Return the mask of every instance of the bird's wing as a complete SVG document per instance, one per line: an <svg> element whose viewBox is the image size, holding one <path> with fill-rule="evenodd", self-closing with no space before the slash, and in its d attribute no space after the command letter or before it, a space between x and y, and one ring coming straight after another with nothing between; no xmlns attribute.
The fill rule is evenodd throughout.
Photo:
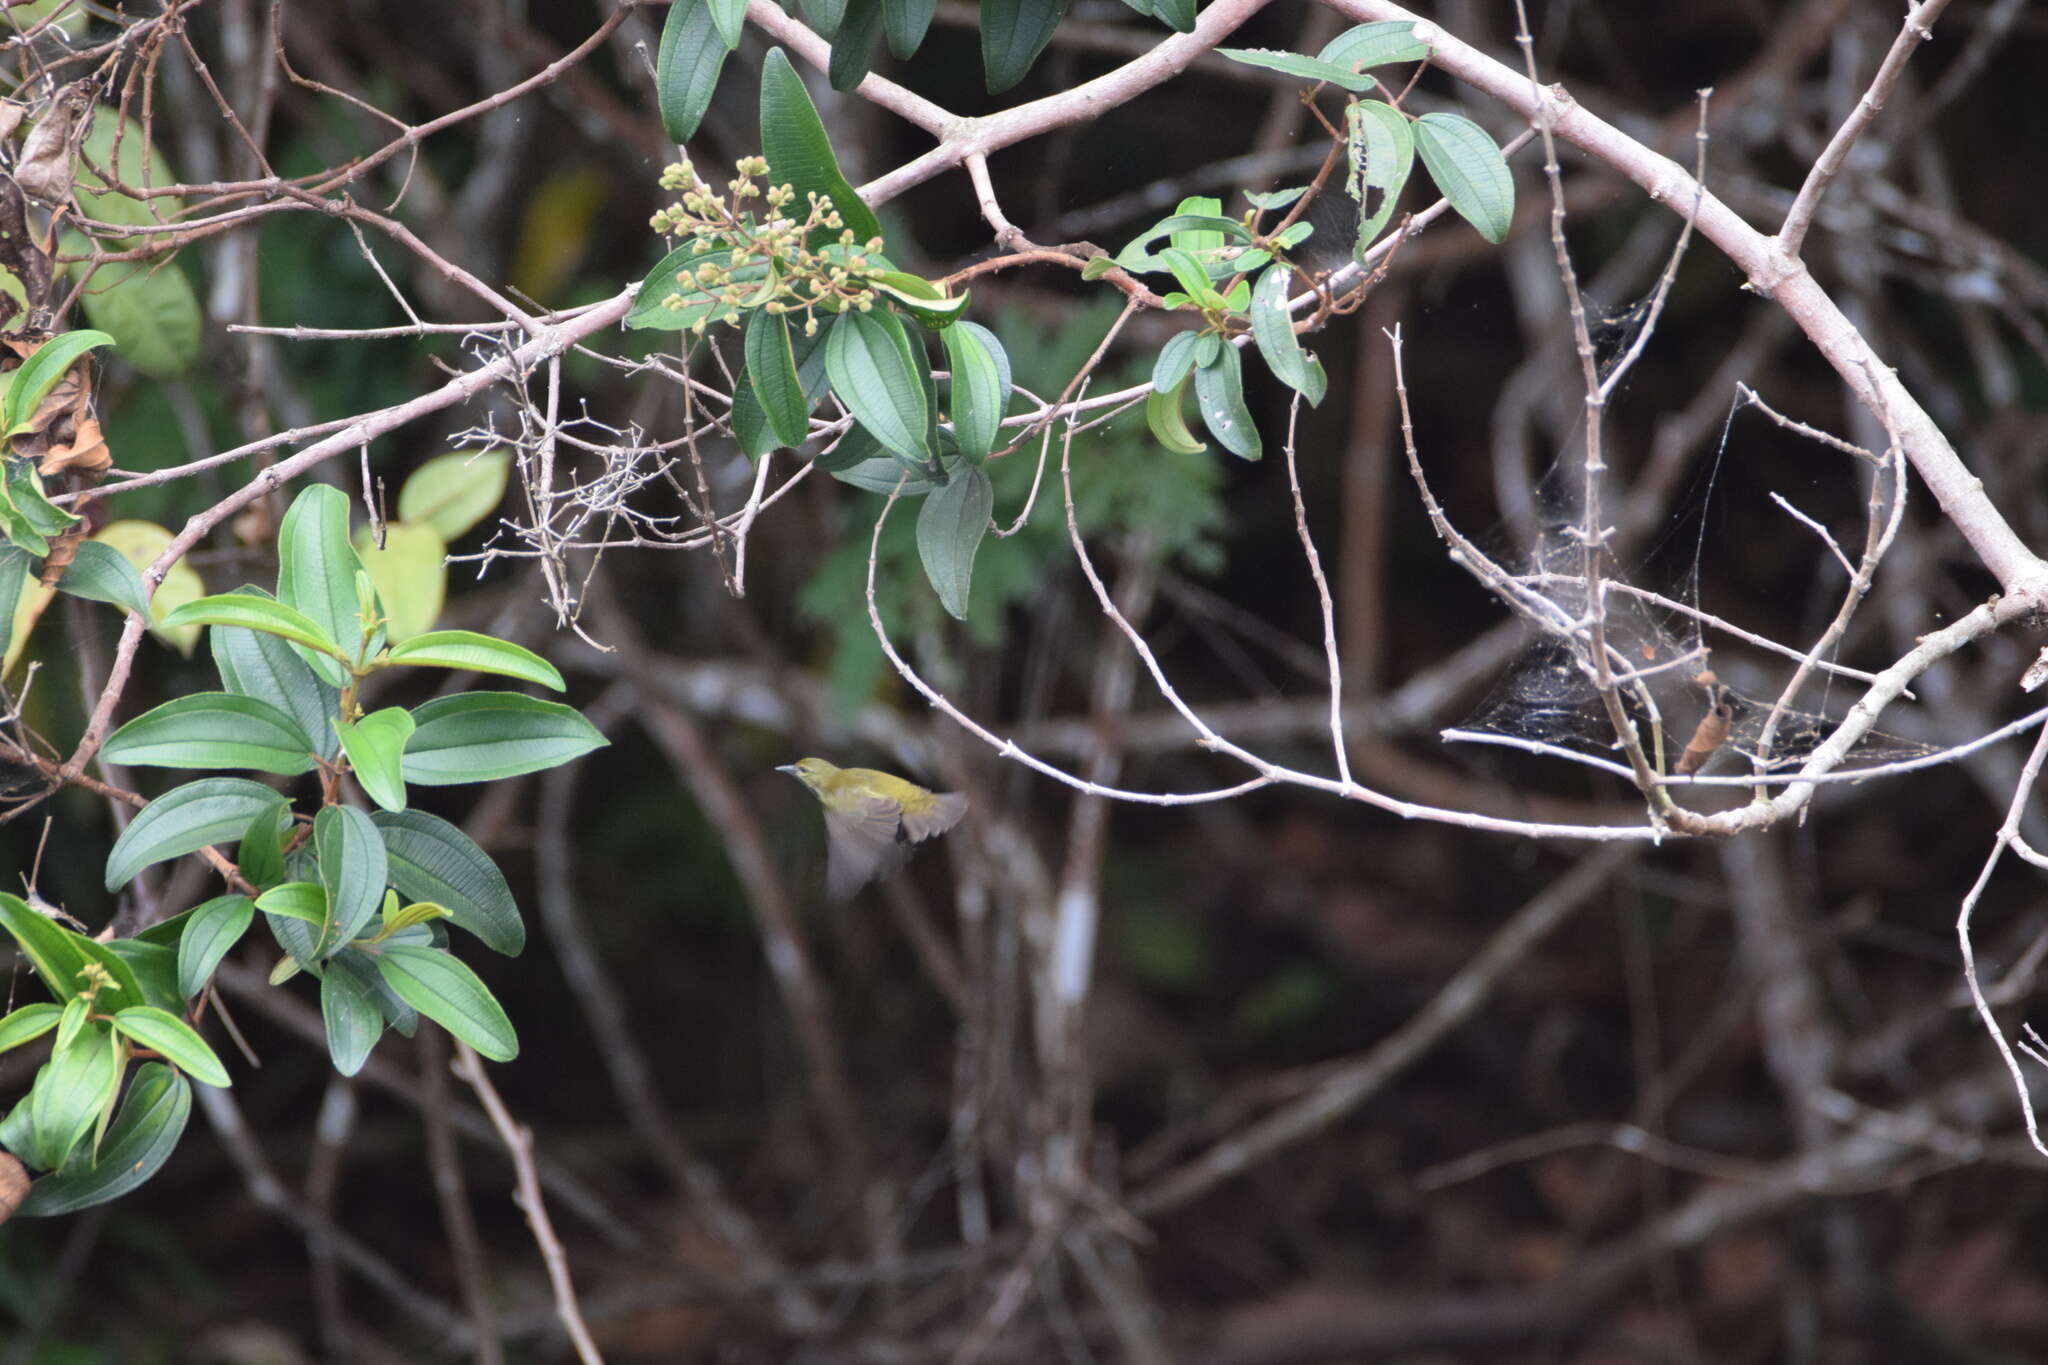
<svg viewBox="0 0 2048 1365"><path fill-rule="evenodd" d="M911 840L919 842L943 833L953 827L964 815L967 805L967 797L961 793L936 793L931 808L917 815L905 810L901 817L904 834Z"/></svg>
<svg viewBox="0 0 2048 1365"><path fill-rule="evenodd" d="M900 806L884 796L862 797L843 810L828 806L825 811L828 840L827 893L834 899L847 899L869 881L890 870L907 856L907 845L902 842Z"/></svg>

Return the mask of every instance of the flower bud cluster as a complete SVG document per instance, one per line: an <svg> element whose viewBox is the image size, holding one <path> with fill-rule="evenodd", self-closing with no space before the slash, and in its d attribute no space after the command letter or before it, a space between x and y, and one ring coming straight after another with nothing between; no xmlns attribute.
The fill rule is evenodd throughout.
<svg viewBox="0 0 2048 1365"><path fill-rule="evenodd" d="M705 309L689 330L700 336L711 322L738 323L743 310L764 309L771 314L802 317L805 336L817 335L820 314L871 310L877 297L869 277L885 268L880 237L858 243L827 194L807 193L799 210L792 185L763 183L770 171L765 158L742 157L722 193L702 179L688 160L666 166L659 183L664 190L680 191L679 201L653 215L649 225L658 233L685 240L704 260L677 273L678 291L663 301L671 310ZM810 243L819 232L836 232L838 240L815 247Z"/></svg>

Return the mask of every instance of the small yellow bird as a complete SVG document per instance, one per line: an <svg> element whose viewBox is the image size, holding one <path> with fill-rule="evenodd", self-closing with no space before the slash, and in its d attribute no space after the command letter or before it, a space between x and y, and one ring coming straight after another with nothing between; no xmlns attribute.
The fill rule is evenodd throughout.
<svg viewBox="0 0 2048 1365"><path fill-rule="evenodd" d="M872 769L842 768L813 756L777 769L797 778L818 797L824 809L828 838L827 892L835 900L848 898L870 880L893 871L907 858L912 845L948 831L963 817L968 802L962 793L936 793L898 777Z"/></svg>

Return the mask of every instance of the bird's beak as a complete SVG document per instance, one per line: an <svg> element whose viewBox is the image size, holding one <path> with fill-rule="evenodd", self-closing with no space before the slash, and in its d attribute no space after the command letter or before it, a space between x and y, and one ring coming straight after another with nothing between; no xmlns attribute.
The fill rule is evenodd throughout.
<svg viewBox="0 0 2048 1365"><path fill-rule="evenodd" d="M781 765L776 768L776 771L792 775L793 776L798 776L798 768L793 764L789 765Z"/></svg>

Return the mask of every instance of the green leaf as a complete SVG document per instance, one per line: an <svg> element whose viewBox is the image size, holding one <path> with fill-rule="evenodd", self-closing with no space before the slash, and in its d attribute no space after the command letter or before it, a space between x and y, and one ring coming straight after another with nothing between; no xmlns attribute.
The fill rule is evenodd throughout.
<svg viewBox="0 0 2048 1365"><path fill-rule="evenodd" d="M1396 203L1411 173L1415 150L1415 137L1406 114L1379 101L1361 101L1350 106L1347 137L1351 170L1346 182L1346 191L1362 205L1353 256L1359 260L1392 217Z"/></svg>
<svg viewBox="0 0 2048 1365"><path fill-rule="evenodd" d="M274 807L251 822L238 847L236 860L243 877L260 891L284 881L285 876L282 840L292 823L289 803L280 798Z"/></svg>
<svg viewBox="0 0 2048 1365"><path fill-rule="evenodd" d="M713 20L720 37L728 50L735 49L740 43L744 30L746 7L746 0L710 0Z"/></svg>
<svg viewBox="0 0 2048 1365"><path fill-rule="evenodd" d="M61 1170L35 1182L17 1211L18 1216L56 1216L70 1213L118 1198L150 1179L174 1151L190 1114L191 1084L168 1066L153 1061L138 1067L121 1110L111 1125L93 1163L74 1161Z"/></svg>
<svg viewBox="0 0 2048 1365"><path fill-rule="evenodd" d="M763 153L770 166L770 183L791 185L795 191L794 206L801 211L810 192L830 197L842 220L860 244L883 235L879 223L842 174L825 131L803 82L780 47L770 49L763 63L760 99L760 125ZM811 235L812 249L838 238L837 230L820 229Z"/></svg>
<svg viewBox="0 0 2048 1365"><path fill-rule="evenodd" d="M1001 424L1011 389L1010 362L1000 340L986 328L964 320L940 333L947 354L949 374L949 399L956 438L963 454L976 463L987 457L1000 438Z"/></svg>
<svg viewBox="0 0 2048 1365"><path fill-rule="evenodd" d="M1312 406L1319 404L1327 389L1327 381L1319 364L1301 348L1286 306L1291 270L1282 264L1268 267L1254 291L1251 314L1255 342L1274 376L1304 395Z"/></svg>
<svg viewBox="0 0 2048 1365"><path fill-rule="evenodd" d="M28 429L30 420L40 405L75 361L91 349L114 345L114 338L103 331L82 329L59 334L46 341L27 357L15 371L0 401L0 430L10 437Z"/></svg>
<svg viewBox="0 0 2048 1365"><path fill-rule="evenodd" d="M111 1011L133 1005L150 1003L134 969L115 949L112 942L104 944L82 935L73 935L78 950L83 957L103 970L110 984L102 986L94 1001L101 1011Z"/></svg>
<svg viewBox="0 0 2048 1365"><path fill-rule="evenodd" d="M942 332L962 316L969 303L970 291L956 296L948 294L936 284L912 273L897 271L881 271L870 274L869 279L879 292L928 330Z"/></svg>
<svg viewBox="0 0 2048 1365"><path fill-rule="evenodd" d="M333 725L339 709L339 691L317 676L293 649L279 636L238 627L214 626L209 632L209 643L214 663L226 690L261 700L293 716L303 734L314 737L316 751L323 757L332 757L338 750ZM234 595L267 598L263 590L246 586ZM164 591L160 591L156 600L161 603Z"/></svg>
<svg viewBox="0 0 2048 1365"><path fill-rule="evenodd" d="M931 457L925 438L930 415L925 402L922 379L900 321L880 310L868 313L848 312L833 321L826 345L826 368L833 390L861 424L892 454L920 464Z"/></svg>
<svg viewBox="0 0 2048 1365"><path fill-rule="evenodd" d="M356 530L353 546L383 606L386 638L397 643L430 631L443 609L447 582L446 543L440 533L430 525L396 521L385 523L385 546L378 548L368 526Z"/></svg>
<svg viewBox="0 0 2048 1365"><path fill-rule="evenodd" d="M1433 112L1423 115L1413 126L1416 149L1431 177L1454 210L1474 226L1487 241L1497 244L1504 240L1513 220L1514 192L1513 179L1498 148L1483 128L1464 116L1446 112Z"/></svg>
<svg viewBox="0 0 2048 1365"><path fill-rule="evenodd" d="M33 1152L21 1154L33 1165L45 1169L60 1168L109 1107L117 1093L121 1069L117 1048L106 1031L96 1026L83 1032L64 1049L54 1050L37 1075L27 1099Z"/></svg>
<svg viewBox="0 0 2048 1365"><path fill-rule="evenodd" d="M1206 445L1194 437L1186 424L1182 400L1189 381L1184 373L1181 380L1170 389L1157 389L1147 398L1146 413L1148 426L1161 445L1175 454L1190 455L1206 450Z"/></svg>
<svg viewBox="0 0 2048 1365"><path fill-rule="evenodd" d="M324 926L328 919L326 891L319 883L293 880L271 887L256 898L253 906L264 913L318 926ZM309 953L317 950L317 940L309 946Z"/></svg>
<svg viewBox="0 0 2048 1365"><path fill-rule="evenodd" d="M444 950L394 944L383 949L377 960L379 972L392 989L406 1002L492 1061L509 1061L519 1053L516 1033L498 1002L470 969Z"/></svg>
<svg viewBox="0 0 2048 1365"><path fill-rule="evenodd" d="M1285 209L1306 192L1308 187L1301 186L1269 192L1244 191L1245 198L1255 207L1261 210L1270 211Z"/></svg>
<svg viewBox="0 0 2048 1365"><path fill-rule="evenodd" d="M92 276L81 297L84 318L113 338L121 359L143 375L156 379L176 378L189 370L202 354L203 312L193 285L181 266L172 261L110 261L94 269L83 263L73 266L73 274L81 279L89 268Z"/></svg>
<svg viewBox="0 0 2048 1365"><path fill-rule="evenodd" d="M212 845L239 840L259 814L272 813L281 799L276 790L241 778L209 778L173 788L140 810L117 840L108 857L105 879L107 890L119 890L149 865Z"/></svg>
<svg viewBox="0 0 2048 1365"><path fill-rule="evenodd" d="M808 436L810 407L805 398L786 319L765 309L756 310L747 321L744 348L748 384L779 444L788 447L800 445Z"/></svg>
<svg viewBox="0 0 2048 1365"><path fill-rule="evenodd" d="M830 39L836 35L841 25L849 0L802 0L802 12L812 27L820 36Z"/></svg>
<svg viewBox="0 0 2048 1365"><path fill-rule="evenodd" d="M166 615L160 623L167 628L182 626L232 626L272 634L316 652L316 657L339 670L343 647L310 617L282 602L244 592L203 597L187 603Z"/></svg>
<svg viewBox="0 0 2048 1365"><path fill-rule="evenodd" d="M392 648L385 660L391 665L434 667L501 675L536 683L561 691L566 686L558 670L533 652L510 642L468 631L448 630L418 636Z"/></svg>
<svg viewBox="0 0 2048 1365"><path fill-rule="evenodd" d="M11 647L14 623L22 590L27 580L31 557L26 550L11 544L0 544L0 657L4 657Z"/></svg>
<svg viewBox="0 0 2048 1365"><path fill-rule="evenodd" d="M181 559L171 565L151 599L150 629L159 639L189 657L202 632L199 626L164 629L161 619L177 606L205 594L205 586L189 561ZM90 539L113 547L140 572L153 563L170 544L173 535L160 525L136 519L124 519L107 524Z"/></svg>
<svg viewBox="0 0 2048 1365"><path fill-rule="evenodd" d="M405 780L415 785L449 785L498 779L558 766L608 743L600 732L571 707L510 692L470 692L437 698L413 709L417 727L404 755Z"/></svg>
<svg viewBox="0 0 2048 1365"><path fill-rule="evenodd" d="M60 1011L59 1022L53 1048L59 1050L66 1048L78 1037L90 1017L94 1005L83 994L67 1002Z"/></svg>
<svg viewBox="0 0 2048 1365"><path fill-rule="evenodd" d="M325 806L314 819L314 846L317 854L320 882L327 895L328 913L317 952L324 958L356 937L375 915L389 883L388 862L383 841L367 814L349 807Z"/></svg>
<svg viewBox="0 0 2048 1365"><path fill-rule="evenodd" d="M880 456L862 460L849 466L830 469L832 477L861 489L886 496L894 491L904 498L925 495L938 486L928 475L910 467L894 456Z"/></svg>
<svg viewBox="0 0 2048 1365"><path fill-rule="evenodd" d="M1242 360L1237 347L1226 344L1221 346L1215 363L1199 366L1193 375L1198 405L1208 429L1224 448L1248 460L1261 459L1262 446L1259 434L1243 399L1242 388Z"/></svg>
<svg viewBox="0 0 2048 1365"><path fill-rule="evenodd" d="M113 1016L113 1027L141 1045L157 1052L192 1079L217 1088L230 1086L229 1074L212 1048L184 1021L168 1011L148 1006L135 1006L120 1011Z"/></svg>
<svg viewBox="0 0 2048 1365"><path fill-rule="evenodd" d="M78 946L82 939L35 910L19 897L0 891L0 927L9 933L47 988L61 1002L67 1002L77 994L80 986L79 973L88 959Z"/></svg>
<svg viewBox="0 0 2048 1365"><path fill-rule="evenodd" d="M1193 32L1196 20L1196 0L1156 0L1152 12L1170 27L1181 33Z"/></svg>
<svg viewBox="0 0 2048 1365"><path fill-rule="evenodd" d="M688 243L668 253L648 274L624 323L631 328L676 331L690 330L697 322L729 312L729 305L698 282L690 272L707 263L725 269L732 258L729 250ZM745 283L765 279L770 266L757 260L730 272L734 283Z"/></svg>
<svg viewBox="0 0 2048 1365"><path fill-rule="evenodd" d="M469 452L455 451L426 460L405 482L399 495L397 517L401 524L432 527L444 542L453 542L482 521L499 505L506 489L512 456L506 451Z"/></svg>
<svg viewBox="0 0 2048 1365"><path fill-rule="evenodd" d="M224 895L205 902L193 910L177 949L177 969L179 992L188 1001L201 992L226 954L237 944L253 922L255 905L247 896Z"/></svg>
<svg viewBox="0 0 2048 1365"><path fill-rule="evenodd" d="M375 803L386 810L401 811L406 808L406 794L402 773L402 758L405 746L414 731L413 717L401 707L391 707L369 714L354 724L337 724L341 743L359 783Z"/></svg>
<svg viewBox="0 0 2048 1365"><path fill-rule="evenodd" d="M998 94L1021 81L1050 40L1067 7L1067 0L980 0L980 24L987 91Z"/></svg>
<svg viewBox="0 0 2048 1365"><path fill-rule="evenodd" d="M841 22L833 36L827 69L828 83L833 90L846 93L856 88L871 69L875 47L883 26L882 0L845 0Z"/></svg>
<svg viewBox="0 0 2048 1365"><path fill-rule="evenodd" d="M57 586L61 590L83 599L103 602L140 614L147 620L149 613L148 598L137 570L117 549L97 541L87 540L76 544L74 560L66 568ZM4 649L5 641L0 639L0 649Z"/></svg>
<svg viewBox="0 0 2048 1365"><path fill-rule="evenodd" d="M10 458L6 463L4 485L0 487L0 500L5 502L6 535L17 545L39 556L48 553L48 539L77 524L79 518L49 502L42 489L40 476L36 472L32 460Z"/></svg>
<svg viewBox="0 0 2048 1365"><path fill-rule="evenodd" d="M107 740L102 754L109 760L128 765L200 769L251 769L290 777L314 767L313 744L292 716L257 698L231 693L197 693L160 705L122 725Z"/></svg>
<svg viewBox="0 0 2048 1365"><path fill-rule="evenodd" d="M936 0L881 0L885 30L890 51L899 60L909 59L922 43L935 13Z"/></svg>
<svg viewBox="0 0 2048 1365"><path fill-rule="evenodd" d="M1149 244L1162 236L1174 238L1184 233L1199 232L1222 234L1220 245L1230 244L1249 245L1253 239L1248 229L1240 221L1214 214L1176 213L1152 225L1145 233L1131 241L1115 256L1115 264L1132 272L1149 273L1170 269L1164 253L1154 254L1148 251ZM1205 283L1210 277L1210 271L1203 270L1201 276ZM1228 274L1230 267L1218 266Z"/></svg>
<svg viewBox="0 0 2048 1365"><path fill-rule="evenodd" d="M1183 331L1173 337L1163 346L1155 363L1151 379L1155 392L1168 392L1180 386L1195 364L1197 347L1202 335L1194 331Z"/></svg>
<svg viewBox="0 0 2048 1365"><path fill-rule="evenodd" d="M0 1054L36 1039L57 1026L66 1008L50 1002L38 1002L15 1010L0 1019Z"/></svg>
<svg viewBox="0 0 2048 1365"><path fill-rule="evenodd" d="M77 166L76 197L87 218L121 225L144 226L172 220L184 212L184 200L178 195L155 195L144 201L107 187L108 183L91 166L112 170L116 182L130 187L151 189L175 183L179 179L137 120L124 117L110 105L95 107ZM125 248L140 245L147 239L138 235L119 239Z"/></svg>
<svg viewBox="0 0 2048 1365"><path fill-rule="evenodd" d="M349 499L338 488L313 483L295 498L282 521L278 538L279 565L277 599L314 622L320 636L337 648L341 660L354 660L364 640L354 577L361 567L349 540ZM336 686L346 685L349 676L343 663L304 641L293 641L312 651L301 654L317 673ZM254 623L234 621L228 624L249 625Z"/></svg>
<svg viewBox="0 0 2048 1365"><path fill-rule="evenodd" d="M1169 247L1159 254L1189 297L1204 311L1225 308L1225 299L1214 287L1202 265L1190 254L1178 248Z"/></svg>
<svg viewBox="0 0 2048 1365"><path fill-rule="evenodd" d="M1372 77L1355 73L1344 66L1287 52L1263 49L1239 49L1217 48L1218 55L1246 65L1272 70L1305 81L1332 84L1355 94L1371 89L1377 84Z"/></svg>
<svg viewBox="0 0 2048 1365"><path fill-rule="evenodd" d="M347 971L329 970L322 979L320 997L328 1047L336 1069L342 1076L353 1076L360 1070L385 1027L385 1019L366 983Z"/></svg>
<svg viewBox="0 0 2048 1365"><path fill-rule="evenodd" d="M946 610L957 619L966 619L974 560L990 519L994 497L991 481L981 466L969 466L927 498L919 514L917 533L919 553L928 578Z"/></svg>
<svg viewBox="0 0 2048 1365"><path fill-rule="evenodd" d="M181 1006L182 998L177 989L175 946L142 940L138 938L114 938L99 947L124 965L139 984L141 1003L167 1008ZM118 1007L116 1002L103 991L103 1007Z"/></svg>
<svg viewBox="0 0 2048 1365"><path fill-rule="evenodd" d="M1414 36L1416 24L1413 20L1371 22L1354 27L1332 39L1318 54L1318 60L1347 70L1366 69L1386 64L1427 60L1431 48Z"/></svg>
<svg viewBox="0 0 2048 1365"><path fill-rule="evenodd" d="M737 41L737 32L729 41L721 31L732 6L730 0L673 0L663 27L656 62L656 86L658 111L668 138L679 145L693 137L714 95L723 64ZM742 20L745 0L738 0Z"/></svg>

